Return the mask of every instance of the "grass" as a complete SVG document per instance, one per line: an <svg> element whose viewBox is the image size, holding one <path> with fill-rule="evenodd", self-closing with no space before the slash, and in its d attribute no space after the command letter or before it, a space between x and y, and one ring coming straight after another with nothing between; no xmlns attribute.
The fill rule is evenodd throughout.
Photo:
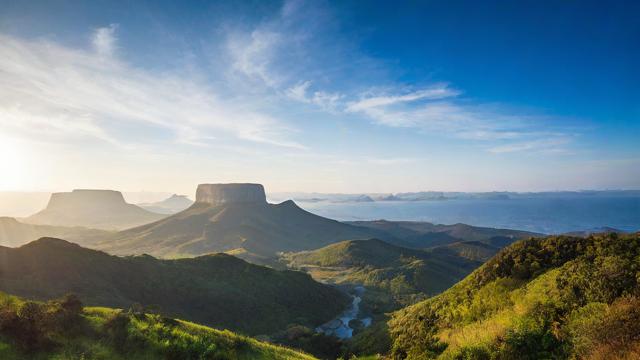
<svg viewBox="0 0 640 360"><path fill-rule="evenodd" d="M283 347L260 341L225 330L218 330L189 322L165 318L159 315L125 312L121 310L101 307L84 307L73 330L45 330L48 345L40 348L26 349L20 346L16 335L0 323L0 359L15 360L28 358L37 360L44 359L123 359L143 360L150 359L245 359L288 360L311 360L316 358L309 355ZM26 303L24 300L0 293L0 310L4 312L15 310L20 313L19 309Z"/></svg>

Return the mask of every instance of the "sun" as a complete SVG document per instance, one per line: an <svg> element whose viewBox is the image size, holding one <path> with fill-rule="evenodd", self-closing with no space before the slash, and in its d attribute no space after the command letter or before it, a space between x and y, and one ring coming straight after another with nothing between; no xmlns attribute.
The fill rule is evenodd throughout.
<svg viewBox="0 0 640 360"><path fill-rule="evenodd" d="M32 181L30 177L30 152L23 142L4 136L0 135L0 190L20 190L25 188L26 184Z"/></svg>

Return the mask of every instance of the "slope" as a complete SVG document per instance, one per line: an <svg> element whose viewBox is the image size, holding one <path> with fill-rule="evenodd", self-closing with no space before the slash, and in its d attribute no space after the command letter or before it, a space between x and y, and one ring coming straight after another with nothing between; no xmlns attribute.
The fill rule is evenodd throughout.
<svg viewBox="0 0 640 360"><path fill-rule="evenodd" d="M223 359L312 360L311 356L289 349L265 343L227 331L222 331L141 311L124 311L113 309L84 307L78 298L71 296L45 303L29 301L0 293L0 358L8 360L29 359Z"/></svg>
<svg viewBox="0 0 640 360"><path fill-rule="evenodd" d="M78 227L67 227L44 225L37 225L22 223L13 218L7 217L0 217L0 246L16 247L38 239L42 237L53 237L64 238L74 242L78 242L86 246L98 241L111 235L108 231Z"/></svg>
<svg viewBox="0 0 640 360"><path fill-rule="evenodd" d="M637 359L640 354L640 234L620 235L614 233L579 237L558 236L520 241L506 248L459 283L442 294L397 312L388 324L393 343L391 356L395 358L422 359L430 358L449 359L529 359L552 358L609 359Z"/></svg>
<svg viewBox="0 0 640 360"><path fill-rule="evenodd" d="M34 299L50 299L71 292L78 294L90 305L129 307L133 302L158 308L165 314L196 321L220 328L227 328L250 334L272 333L292 323L314 326L328 320L345 308L349 301L348 297L336 289L315 282L308 274L292 271L277 271L269 268L253 265L229 255L219 254L179 260L159 260L150 256L128 257L117 257L98 251L86 249L60 239L44 238L18 248L0 248L0 290Z"/></svg>
<svg viewBox="0 0 640 360"><path fill-rule="evenodd" d="M371 237L375 232L342 223L315 215L300 208L291 200L279 204L259 203L229 203L214 205L198 201L188 209L154 223L123 231L98 245L99 249L118 254L136 254L147 253L155 256L168 257L195 256L215 252L229 252L253 262L260 262L276 256L277 252L307 250L321 247L340 240L366 238Z"/></svg>
<svg viewBox="0 0 640 360"><path fill-rule="evenodd" d="M460 280L482 263L459 256L452 251L425 251L400 247L375 239L345 241L327 246L317 250L283 254L282 259L289 267L305 270L318 280L343 285L363 285L371 290L375 290L389 295L395 304L409 304L416 298L433 295L443 291Z"/></svg>

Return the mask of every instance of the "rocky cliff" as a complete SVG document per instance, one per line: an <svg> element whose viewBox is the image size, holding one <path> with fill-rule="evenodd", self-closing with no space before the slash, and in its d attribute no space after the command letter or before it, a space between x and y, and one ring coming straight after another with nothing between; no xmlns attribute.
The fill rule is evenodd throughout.
<svg viewBox="0 0 640 360"><path fill-rule="evenodd" d="M266 196L262 184L236 183L231 184L200 184L197 189L196 196L196 202L214 205L232 204L237 203L245 204L249 203L266 204Z"/></svg>

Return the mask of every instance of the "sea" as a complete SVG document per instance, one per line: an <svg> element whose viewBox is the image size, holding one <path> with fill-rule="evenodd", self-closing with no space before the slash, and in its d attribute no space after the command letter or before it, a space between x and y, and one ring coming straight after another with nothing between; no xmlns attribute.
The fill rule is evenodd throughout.
<svg viewBox="0 0 640 360"><path fill-rule="evenodd" d="M524 230L548 234L556 234L577 231L598 231L604 228L611 228L629 232L640 231L640 196L598 196L588 197L563 196L551 197L542 197L503 199L458 199L411 201L336 202L321 201L315 202L298 202L299 206L313 213L341 221L372 220L384 219L389 220L424 221L440 224L449 224L462 223L478 226Z"/></svg>

